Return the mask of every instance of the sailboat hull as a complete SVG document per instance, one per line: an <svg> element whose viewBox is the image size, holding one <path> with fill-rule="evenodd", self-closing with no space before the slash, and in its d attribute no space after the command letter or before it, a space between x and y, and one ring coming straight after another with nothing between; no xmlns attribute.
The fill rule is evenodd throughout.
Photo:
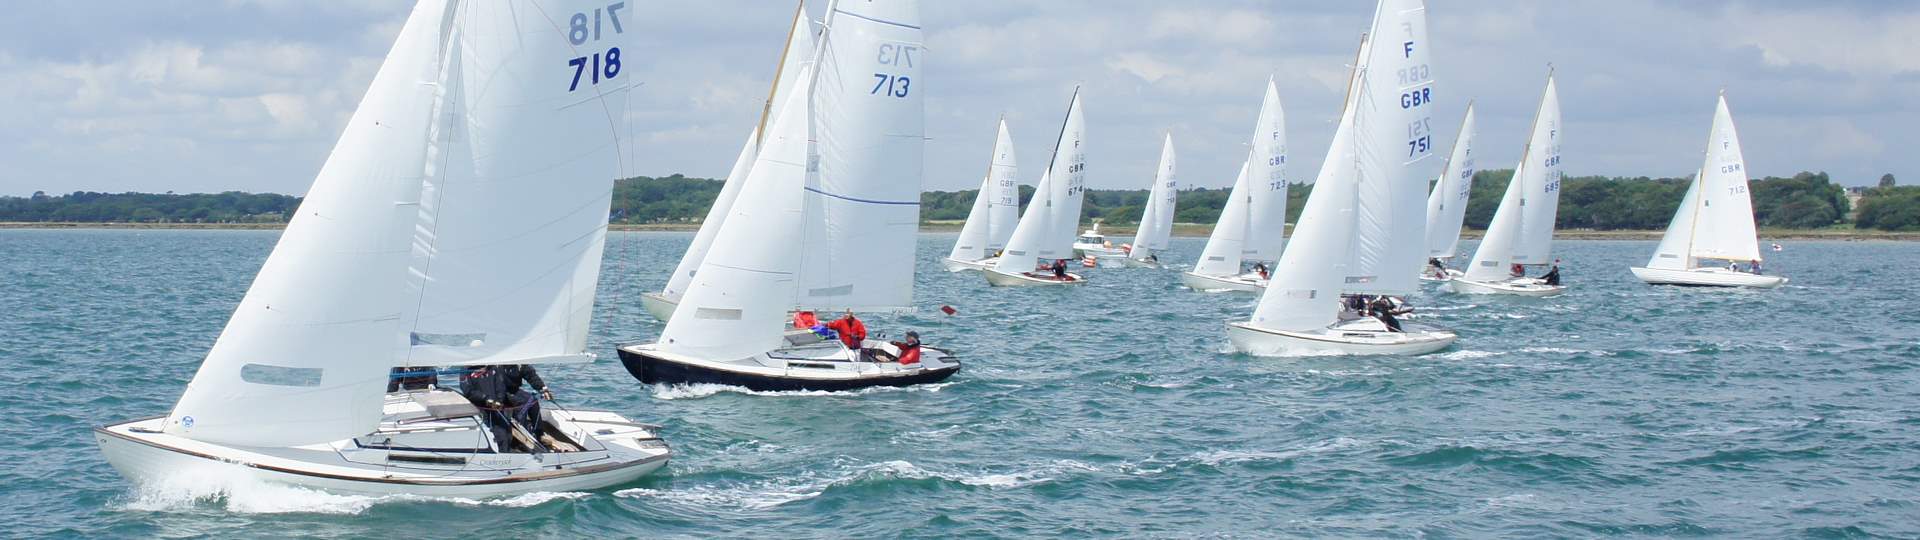
<svg viewBox="0 0 1920 540"><path fill-rule="evenodd" d="M641 303L644 310L651 315L662 322L670 321L674 312L677 308L678 302L668 298L663 294L658 292L644 293L641 298Z"/></svg>
<svg viewBox="0 0 1920 540"><path fill-rule="evenodd" d="M1759 275L1716 268L1699 268L1687 270L1660 269L1640 267L1629 268L1636 278L1653 285L1662 285L1712 287L1776 288L1784 284L1789 280L1782 276Z"/></svg>
<svg viewBox="0 0 1920 540"><path fill-rule="evenodd" d="M619 357L630 374L642 383L671 385L710 384L741 387L755 391L846 391L874 387L900 387L941 382L961 370L961 363L945 350L922 347L922 360L918 367L902 366L896 363L862 362L852 361L849 351L833 342L796 347L733 362L714 361L663 352L650 345L629 345L618 348ZM869 339L868 347L882 346Z"/></svg>
<svg viewBox="0 0 1920 540"><path fill-rule="evenodd" d="M1557 296L1565 293L1567 287L1563 285L1546 285L1537 279L1525 278L1495 282L1470 280L1463 277L1457 277L1446 282L1452 291L1461 294L1492 295L1503 295L1537 297Z"/></svg>
<svg viewBox="0 0 1920 540"><path fill-rule="evenodd" d="M1369 318L1339 322L1328 328L1308 331L1287 331L1256 327L1247 322L1235 322L1227 324L1227 334L1235 350L1257 356L1281 357L1292 356L1377 355L1416 355L1434 352L1450 346L1457 338L1454 333L1413 324L1403 324L1404 332L1390 332L1377 320Z"/></svg>
<svg viewBox="0 0 1920 540"><path fill-rule="evenodd" d="M1431 272L1424 272L1420 274L1419 279L1426 282L1439 283L1445 283L1464 276L1463 272L1452 269L1447 269L1445 275L1437 275Z"/></svg>
<svg viewBox="0 0 1920 540"><path fill-rule="evenodd" d="M1043 276L1037 276L1032 273L1011 274L988 268L984 273L986 279L990 285L1000 287L1024 287L1070 285L1085 284L1085 278L1079 274L1069 272L1066 279L1056 279L1050 274Z"/></svg>
<svg viewBox="0 0 1920 540"><path fill-rule="evenodd" d="M1255 275L1245 274L1234 276L1216 276L1199 274L1192 272L1183 272L1180 277L1182 284L1196 291L1209 292L1222 292L1226 291L1259 293L1265 289L1267 281L1260 279Z"/></svg>
<svg viewBox="0 0 1920 540"><path fill-rule="evenodd" d="M1155 261L1136 259L1129 257L1120 259L1122 266L1132 268L1153 268L1155 269L1164 268L1164 265L1159 262Z"/></svg>
<svg viewBox="0 0 1920 540"><path fill-rule="evenodd" d="M949 272L954 273L966 271L984 271L990 268L998 261L998 257L992 257L974 261L967 261L955 259L949 257L941 259L943 268Z"/></svg>
<svg viewBox="0 0 1920 540"><path fill-rule="evenodd" d="M388 423L382 431L362 438L290 448L263 448L228 446L179 437L161 431L166 418L150 418L96 428L93 436L107 461L124 476L140 485L225 488L251 481L315 489L337 494L378 495L402 494L439 497L486 498L532 493L588 490L629 483L667 464L672 451L652 431L657 428L634 423L614 413L563 410L543 412L552 427L591 447L587 451L535 453L497 453L487 447L487 435L475 417L465 424L429 421L433 426ZM405 448L404 437L419 437L470 444L478 440L479 448ZM368 446L385 437L396 451Z"/></svg>

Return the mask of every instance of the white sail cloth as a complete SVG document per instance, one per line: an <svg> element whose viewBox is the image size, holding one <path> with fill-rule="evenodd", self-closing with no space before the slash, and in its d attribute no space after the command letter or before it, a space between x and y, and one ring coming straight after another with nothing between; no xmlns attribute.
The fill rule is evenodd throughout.
<svg viewBox="0 0 1920 540"><path fill-rule="evenodd" d="M1079 220L1084 195L1085 169L1085 124L1079 92L1076 88L1049 164L1042 176L1033 199L1019 221L1003 255L996 264L995 271L1015 274L1032 271L1039 260L1071 258L1073 240Z"/></svg>
<svg viewBox="0 0 1920 540"><path fill-rule="evenodd" d="M1476 281L1499 281L1511 276L1511 265L1551 264L1551 244L1560 186L1560 115L1554 81L1550 75L1526 148L1510 182L1464 277Z"/></svg>
<svg viewBox="0 0 1920 540"><path fill-rule="evenodd" d="M621 74L623 27L615 22L598 30L555 28L545 13L579 14L609 7L602 2L549 0L530 10L494 3L424 0L416 6L302 205L167 421L166 432L202 441L247 446L287 446L331 441L366 434L378 425L388 370L422 356L451 362L581 354L603 238L611 179L621 172L617 121L628 77ZM577 61L578 70L554 70Z"/></svg>
<svg viewBox="0 0 1920 540"><path fill-rule="evenodd" d="M1431 46L1426 34L1425 7L1420 0L1390 0L1381 2L1360 72L1360 91L1353 102L1358 188L1353 258L1345 279L1347 292L1378 294L1407 295L1417 290L1419 269L1424 265L1426 249L1424 207L1428 179L1414 169L1431 158L1435 149L1431 118L1436 87L1429 60Z"/></svg>
<svg viewBox="0 0 1920 540"><path fill-rule="evenodd" d="M1143 260L1153 254L1166 249L1170 239L1178 189L1175 173L1176 157L1171 138L1168 134L1164 140L1162 153L1153 184L1150 189L1141 220L1128 255L1130 259Z"/></svg>
<svg viewBox="0 0 1920 540"><path fill-rule="evenodd" d="M727 177L720 192L704 218L700 228L672 274L662 292L665 297L677 302L686 290L735 201L759 150L761 133L799 81L798 77L801 65L813 61L815 44L812 26L806 17L803 4L796 12L773 86L763 111L761 120L750 133Z"/></svg>
<svg viewBox="0 0 1920 540"><path fill-rule="evenodd" d="M955 260L976 261L991 257L1005 247L1017 223L1019 210L1016 155L1006 123L1003 119L999 124L989 169L983 180L965 223L948 258Z"/></svg>
<svg viewBox="0 0 1920 540"><path fill-rule="evenodd" d="M1427 214L1427 256L1434 258L1450 258L1458 255L1458 245L1471 192L1473 177L1476 172L1472 150L1472 145L1476 129L1473 103L1469 103L1451 154L1428 199Z"/></svg>
<svg viewBox="0 0 1920 540"><path fill-rule="evenodd" d="M1696 267L1699 258L1735 261L1761 261L1744 159L1736 130L1724 94L1718 100L1703 167L1696 175L1648 267L1667 269L1690 269Z"/></svg>

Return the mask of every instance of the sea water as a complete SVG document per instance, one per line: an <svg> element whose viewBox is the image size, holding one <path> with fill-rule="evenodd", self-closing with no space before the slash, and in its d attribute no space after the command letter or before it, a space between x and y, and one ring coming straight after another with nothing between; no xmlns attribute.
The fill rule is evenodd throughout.
<svg viewBox="0 0 1920 540"><path fill-rule="evenodd" d="M868 317L871 330L893 337L917 329L929 344L958 351L967 368L942 385L841 393L753 393L726 387L645 387L614 361L614 344L655 338L663 326L640 308L640 294L659 289L692 235L675 233L612 233L593 326L594 365L542 368L564 407L609 410L663 426L677 454L668 468L638 482L590 492L541 493L496 500L343 496L212 475L159 486L133 487L102 460L90 428L168 412L279 235L271 231L0 230L0 464L0 536L627 537L1118 537L1727 535L1731 536L1920 537L1920 314L1914 298L1920 243L1784 242L1767 267L1794 280L1776 291L1646 287L1626 270L1647 260L1653 242L1563 241L1555 248L1571 293L1550 299L1467 297L1428 290L1414 296L1418 321L1458 331L1459 344L1435 355L1377 358L1257 358L1229 352L1222 324L1251 314L1254 295L1184 290L1171 270L1099 268L1084 287L990 289L978 273L946 273L938 267L954 236L921 236L915 314ZM1202 240L1177 238L1165 262L1191 262Z"/></svg>

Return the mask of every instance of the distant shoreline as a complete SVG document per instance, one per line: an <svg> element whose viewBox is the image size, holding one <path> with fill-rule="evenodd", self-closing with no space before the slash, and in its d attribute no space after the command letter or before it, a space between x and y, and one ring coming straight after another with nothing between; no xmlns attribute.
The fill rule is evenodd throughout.
<svg viewBox="0 0 1920 540"><path fill-rule="evenodd" d="M59 222L0 222L0 229L33 229L56 230L97 229L153 230L276 230L284 228L285 223L123 223ZM1846 229L1763 229L1758 232L1762 241L1781 240L1847 240L1920 241L1920 232L1865 231ZM1583 229L1555 231L1556 239L1583 240L1657 240L1662 236L1662 230L1618 230L1606 231ZM610 231L669 232L690 232L699 230L699 223L681 224L611 224ZM1211 233L1211 225L1180 223L1174 225L1174 236L1204 238ZM1136 230L1131 226L1103 226L1100 231L1115 243L1125 242ZM922 222L919 231L924 232L958 232L963 223L944 221ZM1479 238L1485 231L1465 230L1462 238Z"/></svg>

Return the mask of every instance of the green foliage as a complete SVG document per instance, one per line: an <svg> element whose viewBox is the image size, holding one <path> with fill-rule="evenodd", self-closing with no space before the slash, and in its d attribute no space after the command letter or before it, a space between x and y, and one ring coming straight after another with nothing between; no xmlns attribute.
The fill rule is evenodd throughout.
<svg viewBox="0 0 1920 540"><path fill-rule="evenodd" d="M1667 226L1691 182L1691 178L1564 176L1555 227L1566 229L1626 230L1660 230ZM1846 215L1848 208L1843 189L1831 183L1826 173L1803 172L1791 178L1771 177L1750 181L1750 189L1757 222L1762 226L1786 228L1820 228L1835 224ZM1466 222L1469 227L1483 229L1489 224L1512 175L1513 170L1483 170L1476 173L1467 210Z"/></svg>
<svg viewBox="0 0 1920 540"><path fill-rule="evenodd" d="M30 197L0 197L0 221L21 222L75 222L96 223L119 222L163 223L277 223L286 221L300 202L299 198L285 195L226 192L214 194L190 194L104 193L79 191L64 195L50 196L38 191Z"/></svg>
<svg viewBox="0 0 1920 540"><path fill-rule="evenodd" d="M1855 224L1857 228L1865 229L1869 228L1891 231L1920 231L1920 186L1889 186L1868 190L1862 198Z"/></svg>
<svg viewBox="0 0 1920 540"><path fill-rule="evenodd" d="M1885 173L1878 181L1877 187L1884 188L1896 187L1896 180L1893 174L1889 173Z"/></svg>
<svg viewBox="0 0 1920 540"><path fill-rule="evenodd" d="M1844 188L1831 183L1827 173L1802 172L1791 178L1770 177L1750 182L1756 220L1760 226L1786 228L1824 228L1842 222L1850 210Z"/></svg>

